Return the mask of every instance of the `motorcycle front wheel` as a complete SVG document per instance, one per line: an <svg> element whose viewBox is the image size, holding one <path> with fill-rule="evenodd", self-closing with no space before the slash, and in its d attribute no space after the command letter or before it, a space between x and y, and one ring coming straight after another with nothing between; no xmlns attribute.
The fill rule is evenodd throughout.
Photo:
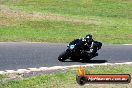
<svg viewBox="0 0 132 88"><path fill-rule="evenodd" d="M67 58L68 60L69 56L67 52L65 51L61 53L58 58L59 61L64 62Z"/></svg>

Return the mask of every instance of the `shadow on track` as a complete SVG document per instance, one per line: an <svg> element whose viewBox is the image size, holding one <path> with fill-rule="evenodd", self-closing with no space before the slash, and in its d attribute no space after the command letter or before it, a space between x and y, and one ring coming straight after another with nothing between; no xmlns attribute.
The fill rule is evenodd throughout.
<svg viewBox="0 0 132 88"><path fill-rule="evenodd" d="M106 60L89 60L85 61L79 60L73 60L75 61L69 60L71 61L63 61L66 62L74 62L87 63L106 63L108 61Z"/></svg>

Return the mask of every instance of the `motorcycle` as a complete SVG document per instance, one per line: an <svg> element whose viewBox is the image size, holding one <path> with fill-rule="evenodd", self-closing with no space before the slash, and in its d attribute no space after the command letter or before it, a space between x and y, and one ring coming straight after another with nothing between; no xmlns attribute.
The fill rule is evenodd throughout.
<svg viewBox="0 0 132 88"><path fill-rule="evenodd" d="M102 45L102 43L97 41L93 41L93 45L92 48L87 48L87 47L84 42L83 43L81 39L75 39L74 41L70 42L68 46L67 45L68 48L63 52L59 55L58 60L62 62L63 62L68 59L73 60L71 61L80 60L78 61L83 60L89 60L94 57L97 53L97 50L101 49ZM89 51L93 50L92 51L92 52Z"/></svg>

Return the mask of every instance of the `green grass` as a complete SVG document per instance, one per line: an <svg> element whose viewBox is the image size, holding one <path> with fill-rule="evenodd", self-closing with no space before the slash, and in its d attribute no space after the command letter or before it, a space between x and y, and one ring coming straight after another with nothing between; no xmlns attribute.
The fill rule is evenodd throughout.
<svg viewBox="0 0 132 88"><path fill-rule="evenodd" d="M67 71L55 73L40 75L27 78L25 78L22 80L10 80L1 84L0 83L0 88L50 88L54 87L55 88L80 88L80 87L76 82L76 74L77 74L76 70L67 70ZM90 74L128 74L132 75L132 65L119 65L115 66L115 65L113 66L100 66L90 67L84 68L88 71L86 72L90 72ZM125 87L130 88L132 87L131 83L129 84L111 84L113 85L108 84L102 85L104 84L98 85L100 84L93 85L95 84L88 86L82 86L82 88L98 88L96 87L103 88L107 88L105 87L114 88L122 88L120 87L124 88Z"/></svg>
<svg viewBox="0 0 132 88"><path fill-rule="evenodd" d="M127 26L127 27L120 25L122 26L116 26L119 24L113 24L113 26L107 26L107 28L104 24L100 24L103 26L92 24L88 24L90 25L78 23L67 22L59 21L61 22L53 21L27 21L22 23L20 24L22 25L10 26L2 26L0 30L0 41L33 41L42 42L40 41L47 42L68 42L74 39L75 38L82 37L88 33L90 33L94 35L94 39L95 39L102 42L109 43L131 43L132 41L132 32L131 27Z"/></svg>
<svg viewBox="0 0 132 88"><path fill-rule="evenodd" d="M132 12L131 13L131 8L132 2L129 0L98 0L17 0L19 1L13 0L15 1L9 0L4 0L3 3L4 4L15 6L17 8L28 11L33 11L42 12L53 13L66 15L83 16L93 16L110 17L119 17L131 18Z"/></svg>
<svg viewBox="0 0 132 88"><path fill-rule="evenodd" d="M84 36L89 33L93 34L95 39L104 43L110 43L119 44L128 43L132 43L132 19L132 10L131 12L132 5L132 1L130 0L77 0L12 0L2 0L0 2L2 6L1 9L6 11L5 12L1 12L0 17L1 22L0 23L0 41L12 41L17 42L21 41L42 42L69 42L75 38L83 37ZM44 19L46 14L50 16L50 18L46 17L46 19ZM23 17L17 14L21 14L24 15ZM39 13L44 15L38 15ZM33 17L36 16L37 13L37 17Z"/></svg>

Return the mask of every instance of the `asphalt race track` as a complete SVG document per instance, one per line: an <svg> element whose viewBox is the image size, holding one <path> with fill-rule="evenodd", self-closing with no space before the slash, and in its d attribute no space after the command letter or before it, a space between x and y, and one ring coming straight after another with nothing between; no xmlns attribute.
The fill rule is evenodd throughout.
<svg viewBox="0 0 132 88"><path fill-rule="evenodd" d="M60 66L76 65L87 64L91 64L108 63L113 63L128 62L132 62L132 45L120 45L104 44L101 50L99 51L98 52L98 56L94 57L90 62L72 62L74 61L59 62L57 59L58 55L66 49L67 44L63 44L49 43L0 43L0 70L11 70L22 69L38 67L43 67Z"/></svg>

